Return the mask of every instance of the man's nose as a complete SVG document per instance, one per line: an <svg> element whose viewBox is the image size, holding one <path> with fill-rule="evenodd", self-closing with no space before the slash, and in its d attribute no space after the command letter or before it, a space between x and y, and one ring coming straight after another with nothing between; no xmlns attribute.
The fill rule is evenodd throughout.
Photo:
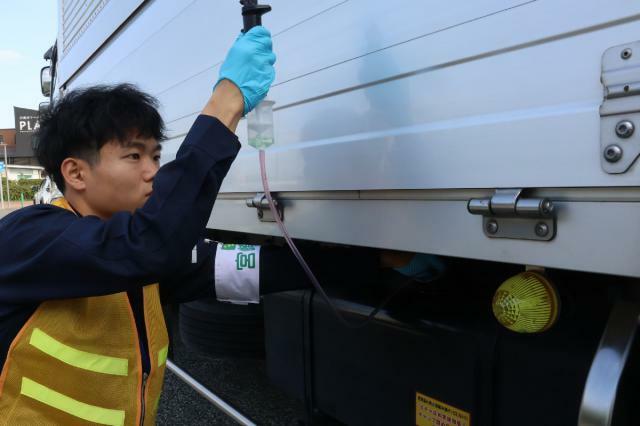
<svg viewBox="0 0 640 426"><path fill-rule="evenodd" d="M152 159L148 159L145 163L143 173L143 179L146 181L152 181L156 174L159 169L159 165L153 160Z"/></svg>

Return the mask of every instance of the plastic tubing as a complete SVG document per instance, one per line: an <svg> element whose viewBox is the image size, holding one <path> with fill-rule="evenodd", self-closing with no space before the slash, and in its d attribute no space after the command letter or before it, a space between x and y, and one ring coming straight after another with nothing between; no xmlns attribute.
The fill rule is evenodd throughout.
<svg viewBox="0 0 640 426"><path fill-rule="evenodd" d="M259 149L259 155L260 167L263 189L269 205L270 210L274 217L288 245L299 262L310 281L315 289L322 297L331 309L339 321L347 327L355 329L363 327L370 323L381 309L403 288L413 279L408 280L391 293L383 302L370 313L366 319L358 323L354 324L348 321L340 312L322 288L319 282L295 245L279 215L269 189L268 180L266 171L265 150Z"/></svg>

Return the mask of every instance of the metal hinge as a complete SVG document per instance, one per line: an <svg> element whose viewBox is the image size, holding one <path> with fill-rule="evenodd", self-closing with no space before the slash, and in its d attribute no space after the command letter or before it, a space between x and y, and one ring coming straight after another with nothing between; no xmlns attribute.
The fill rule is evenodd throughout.
<svg viewBox="0 0 640 426"><path fill-rule="evenodd" d="M246 205L257 209L257 216L260 221L265 222L276 222L275 218L271 212L267 198L264 193L257 193L254 197L246 200ZM273 200L277 211L281 219L284 221L283 208L279 202L273 196Z"/></svg>
<svg viewBox="0 0 640 426"><path fill-rule="evenodd" d="M546 241L552 240L555 236L556 230L555 210L552 201L546 198L522 198L523 189L497 189L491 198L469 200L467 207L470 214L483 215L483 230L486 236L492 238L504 238Z"/></svg>
<svg viewBox="0 0 640 426"><path fill-rule="evenodd" d="M625 173L637 159L640 154L640 133L635 129L640 123L640 41L608 48L602 56L602 71L601 80L605 88L604 100L600 107L601 129L600 141L601 145L601 165L604 171L613 174Z"/></svg>

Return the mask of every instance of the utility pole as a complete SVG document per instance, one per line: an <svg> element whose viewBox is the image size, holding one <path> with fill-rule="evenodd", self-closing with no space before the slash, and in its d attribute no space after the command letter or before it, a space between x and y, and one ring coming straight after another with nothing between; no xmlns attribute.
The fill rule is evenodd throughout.
<svg viewBox="0 0 640 426"><path fill-rule="evenodd" d="M0 208L4 209L5 208L4 201L4 192L1 187L1 184L0 186ZM5 166L6 168L6 165Z"/></svg>
<svg viewBox="0 0 640 426"><path fill-rule="evenodd" d="M3 143L2 145L4 149L4 156L5 170L6 184L7 198L7 202L10 204L9 180L8 173L7 151L6 149L7 145Z"/></svg>
<svg viewBox="0 0 640 426"><path fill-rule="evenodd" d="M4 191L1 184L1 179L0 181L0 208L4 209L5 208L4 201ZM6 153L6 144L5 145L3 141L0 141L1 142L0 145L4 147L5 152ZM4 162L5 172L6 170L6 165L7 167L6 160L6 154L5 154L5 164Z"/></svg>

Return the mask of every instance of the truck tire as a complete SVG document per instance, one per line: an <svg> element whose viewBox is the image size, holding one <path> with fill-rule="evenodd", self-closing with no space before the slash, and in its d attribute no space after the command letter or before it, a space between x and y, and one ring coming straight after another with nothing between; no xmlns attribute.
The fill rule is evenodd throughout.
<svg viewBox="0 0 640 426"><path fill-rule="evenodd" d="M181 304L179 311L179 327L181 340L187 348L192 349L215 358L231 357L236 358L263 359L265 355L264 342L264 322L262 305L254 304L240 305L217 301L216 299L202 299L197 301Z"/></svg>

